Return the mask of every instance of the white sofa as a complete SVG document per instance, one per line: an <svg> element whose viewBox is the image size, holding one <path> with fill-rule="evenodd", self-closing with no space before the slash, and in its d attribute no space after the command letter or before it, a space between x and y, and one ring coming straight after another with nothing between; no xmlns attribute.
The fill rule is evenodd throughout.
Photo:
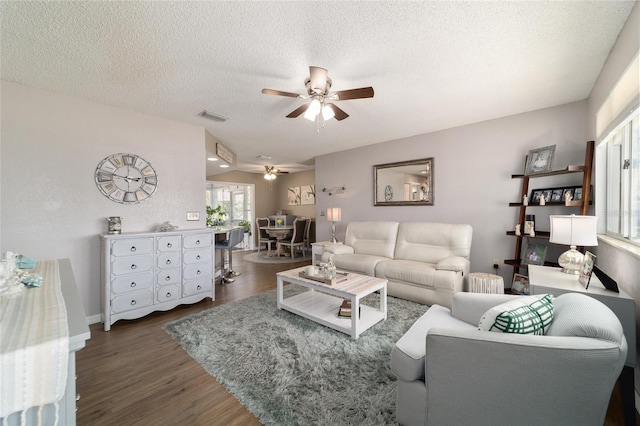
<svg viewBox="0 0 640 426"><path fill-rule="evenodd" d="M621 323L609 308L594 298L578 293L567 293L553 299L553 318L545 335L517 334L478 330L480 320L486 310L519 296L475 293L456 293L451 310L440 306L432 306L405 334L392 349L390 365L397 378L396 420L403 425L599 425L603 425L612 390L624 364L628 348Z"/></svg>
<svg viewBox="0 0 640 426"><path fill-rule="evenodd" d="M452 224L420 222L367 221L369 222L350 222L347 226L344 244L334 244L326 247L321 260L326 263L332 257L337 269L388 279L388 295L430 305L437 304L450 307L454 293L463 291L470 268L469 260L472 237L472 226L464 224Z"/></svg>

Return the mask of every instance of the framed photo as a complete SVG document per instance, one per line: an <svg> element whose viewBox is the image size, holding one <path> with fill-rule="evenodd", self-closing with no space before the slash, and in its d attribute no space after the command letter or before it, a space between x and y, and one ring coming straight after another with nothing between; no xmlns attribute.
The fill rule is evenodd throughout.
<svg viewBox="0 0 640 426"><path fill-rule="evenodd" d="M563 202L564 200L563 198L564 188L557 188L552 190L551 197L551 202Z"/></svg>
<svg viewBox="0 0 640 426"><path fill-rule="evenodd" d="M288 190L288 205L300 205L301 203L301 198L300 187L289 187Z"/></svg>
<svg viewBox="0 0 640 426"><path fill-rule="evenodd" d="M304 185L300 187L301 195L301 204L304 205L310 205L315 204L315 185Z"/></svg>
<svg viewBox="0 0 640 426"><path fill-rule="evenodd" d="M546 147L530 150L527 157L527 161L524 174L529 175L551 171L553 159L555 153L556 145L552 145Z"/></svg>
<svg viewBox="0 0 640 426"><path fill-rule="evenodd" d="M535 231L535 215L525 215L525 220L524 224L523 229L524 234L528 234L527 235L531 233L531 231Z"/></svg>
<svg viewBox="0 0 640 426"><path fill-rule="evenodd" d="M546 189L542 191L542 197L543 195L546 203L550 203L551 201L553 190L551 189Z"/></svg>
<svg viewBox="0 0 640 426"><path fill-rule="evenodd" d="M566 188L563 190L562 199L564 201L566 201L568 195L572 201L574 197L575 187L569 187L571 188Z"/></svg>
<svg viewBox="0 0 640 426"><path fill-rule="evenodd" d="M547 246L543 244L529 243L522 259L522 264L535 265L543 265L546 257Z"/></svg>
<svg viewBox="0 0 640 426"><path fill-rule="evenodd" d="M515 294L529 295L529 282L528 277L520 274L514 274L511 290Z"/></svg>
<svg viewBox="0 0 640 426"><path fill-rule="evenodd" d="M573 200L579 201L577 200L582 200L582 187L576 187L574 191L574 193Z"/></svg>
<svg viewBox="0 0 640 426"><path fill-rule="evenodd" d="M595 262L596 255L595 257L591 252L587 251L585 252L584 261L580 273L579 277L579 281L585 289L588 289L589 284Z"/></svg>
<svg viewBox="0 0 640 426"><path fill-rule="evenodd" d="M544 190L538 189L531 191L531 194L529 202L531 204L539 204L540 198Z"/></svg>

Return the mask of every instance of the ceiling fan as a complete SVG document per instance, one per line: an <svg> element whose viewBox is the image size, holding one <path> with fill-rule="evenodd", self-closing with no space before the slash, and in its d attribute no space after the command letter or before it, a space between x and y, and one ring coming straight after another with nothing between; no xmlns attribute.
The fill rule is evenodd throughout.
<svg viewBox="0 0 640 426"><path fill-rule="evenodd" d="M265 171L264 178L268 180L274 180L276 177L276 175L283 174L287 174L290 172L286 171L282 171L278 169L274 166L271 166L265 165Z"/></svg>
<svg viewBox="0 0 640 426"><path fill-rule="evenodd" d="M350 116L337 106L329 101L335 101L368 98L374 97L374 91L372 87L366 87L354 89L330 92L332 81L328 76L328 71L323 68L315 66L310 66L309 69L310 76L305 81L305 86L307 90L307 95L270 89L263 89L262 93L266 94L291 97L303 99L312 99L310 102L299 107L286 116L288 118L295 118L303 114L305 118L313 121L321 115L325 121L335 117L338 122Z"/></svg>

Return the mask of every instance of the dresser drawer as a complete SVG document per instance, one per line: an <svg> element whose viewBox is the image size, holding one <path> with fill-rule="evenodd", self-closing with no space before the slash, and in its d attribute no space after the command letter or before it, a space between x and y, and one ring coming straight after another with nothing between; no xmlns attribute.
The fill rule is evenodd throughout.
<svg viewBox="0 0 640 426"><path fill-rule="evenodd" d="M161 303L166 301L179 299L181 297L180 290L178 285L170 285L166 286L163 286L157 289L157 293L156 298L157 302Z"/></svg>
<svg viewBox="0 0 640 426"><path fill-rule="evenodd" d="M208 247L212 245L212 233L203 233L201 234L190 234L184 236L184 248L186 249L204 247Z"/></svg>
<svg viewBox="0 0 640 426"><path fill-rule="evenodd" d="M113 293L123 293L141 290L151 288L153 284L153 273L146 273L144 274L134 274L117 277L113 280L111 288Z"/></svg>
<svg viewBox="0 0 640 426"><path fill-rule="evenodd" d="M153 249L153 238L132 238L115 241L113 242L111 248L111 254L118 257L125 256L147 254L152 253Z"/></svg>
<svg viewBox="0 0 640 426"><path fill-rule="evenodd" d="M194 249L185 251L183 258L183 262L186 264L202 263L203 262L212 261L212 251L210 246L209 248L199 249Z"/></svg>
<svg viewBox="0 0 640 426"><path fill-rule="evenodd" d="M190 265L185 266L184 271L184 276L185 280L193 279L195 278L207 276L212 274L212 263L210 260L209 262Z"/></svg>
<svg viewBox="0 0 640 426"><path fill-rule="evenodd" d="M150 291L139 291L117 296L112 299L111 311L115 313L123 312L133 310L152 305L153 303L153 293Z"/></svg>
<svg viewBox="0 0 640 426"><path fill-rule="evenodd" d="M170 284L175 284L181 282L181 273L180 269L175 268L173 269L169 269L161 271L157 274L157 283L162 286Z"/></svg>
<svg viewBox="0 0 640 426"><path fill-rule="evenodd" d="M129 257L116 258L112 263L112 269L111 271L113 275L119 275L151 271L153 267L153 258L149 256L131 256Z"/></svg>
<svg viewBox="0 0 640 426"><path fill-rule="evenodd" d="M180 261L180 252L165 252L167 253L162 253L158 255L157 262L157 266L159 269L174 268L179 267Z"/></svg>
<svg viewBox="0 0 640 426"><path fill-rule="evenodd" d="M213 281L210 276L205 278L191 280L184 283L184 293L183 297L186 297L206 292L211 292L213 288Z"/></svg>
<svg viewBox="0 0 640 426"><path fill-rule="evenodd" d="M169 236L157 237L157 248L160 252L180 250L181 248L181 239L180 235L173 235Z"/></svg>

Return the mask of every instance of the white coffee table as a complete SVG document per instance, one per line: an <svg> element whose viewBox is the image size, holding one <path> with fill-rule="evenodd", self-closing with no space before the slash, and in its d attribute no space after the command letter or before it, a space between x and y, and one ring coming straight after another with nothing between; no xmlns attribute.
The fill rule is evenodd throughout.
<svg viewBox="0 0 640 426"><path fill-rule="evenodd" d="M349 273L347 280L342 281L331 286L299 276L299 272L306 268L303 267L277 273L277 309L283 309L349 335L354 339L358 338L360 334L377 323L387 318L387 280L353 273ZM309 290L284 299L284 286L285 282L308 288ZM376 291L380 291L380 300L378 308L360 304L360 299ZM343 299L350 299L354 315L350 318L338 317L338 312ZM361 315L355 315L359 310Z"/></svg>

